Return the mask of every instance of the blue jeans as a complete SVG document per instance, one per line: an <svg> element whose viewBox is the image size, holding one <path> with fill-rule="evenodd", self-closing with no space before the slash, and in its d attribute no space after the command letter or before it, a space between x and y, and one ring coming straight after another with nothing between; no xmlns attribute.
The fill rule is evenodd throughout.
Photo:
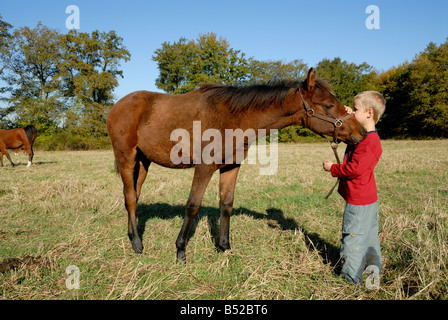
<svg viewBox="0 0 448 320"><path fill-rule="evenodd" d="M354 205L347 203L345 209L343 217L341 252L341 256L344 261L341 272L341 275L346 278L349 283L362 283L363 279L362 275L365 268L370 265L377 265L379 272L382 267L380 245L378 235L379 224L378 221L378 202L368 205Z"/></svg>

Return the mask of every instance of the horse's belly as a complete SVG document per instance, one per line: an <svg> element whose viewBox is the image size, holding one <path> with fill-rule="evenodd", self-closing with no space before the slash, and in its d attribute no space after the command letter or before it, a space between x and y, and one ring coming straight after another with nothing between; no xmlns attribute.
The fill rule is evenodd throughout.
<svg viewBox="0 0 448 320"><path fill-rule="evenodd" d="M189 152L186 150L179 149L179 146L175 144L166 143L166 141L163 145L139 144L138 147L146 157L148 159L152 162L165 167L170 168L175 168L181 169L194 167L193 159L189 156ZM167 148L167 145L171 147Z"/></svg>

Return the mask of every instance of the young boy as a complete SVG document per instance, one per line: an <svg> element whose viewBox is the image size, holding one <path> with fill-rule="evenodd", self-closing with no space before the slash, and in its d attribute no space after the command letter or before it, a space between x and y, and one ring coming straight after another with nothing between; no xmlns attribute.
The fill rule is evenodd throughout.
<svg viewBox="0 0 448 320"><path fill-rule="evenodd" d="M381 144L375 126L385 109L385 101L382 95L375 91L364 91L355 96L353 105L354 110L346 107L348 114L353 113L355 117L367 132L367 137L355 147L348 146L345 153L343 164L335 164L327 160L323 162L323 169L330 172L332 176L340 178L338 193L347 201L343 217L342 232L341 255L344 261L341 274L349 283L360 284L364 281L362 275L366 265L369 271L374 271L379 274L382 267L380 246L378 235L378 202L377 190L374 175L374 169L382 153Z"/></svg>

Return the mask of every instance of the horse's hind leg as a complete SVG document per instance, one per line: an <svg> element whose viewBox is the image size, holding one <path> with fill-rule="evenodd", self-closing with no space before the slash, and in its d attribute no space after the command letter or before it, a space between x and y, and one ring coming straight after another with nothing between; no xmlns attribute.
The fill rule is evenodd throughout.
<svg viewBox="0 0 448 320"><path fill-rule="evenodd" d="M140 164L136 160L136 149L132 153L127 155L126 159L120 159L122 160L117 162L123 183L123 190L125 201L125 206L128 213L128 236L132 244L133 251L138 254L142 253L143 249L143 246L137 230L136 212L137 204L137 193L136 189L140 168Z"/></svg>
<svg viewBox="0 0 448 320"><path fill-rule="evenodd" d="M179 262L186 263L186 256L185 252L187 241L188 234L192 223L200 207L204 193L211 178L215 169L213 166L207 165L197 165L195 169L192 186L190 193L189 198L186 205L186 212L183 224L179 234L176 242L177 252L177 259Z"/></svg>
<svg viewBox="0 0 448 320"><path fill-rule="evenodd" d="M34 154L32 147L33 146L26 146L25 149L26 153L27 153L29 158L28 162L27 167L30 167L31 166Z"/></svg>
<svg viewBox="0 0 448 320"><path fill-rule="evenodd" d="M231 165L220 169L220 221L219 248L224 251L230 250L229 231L230 221L230 217L233 209L234 193L236 182L237 176L239 171L240 165Z"/></svg>

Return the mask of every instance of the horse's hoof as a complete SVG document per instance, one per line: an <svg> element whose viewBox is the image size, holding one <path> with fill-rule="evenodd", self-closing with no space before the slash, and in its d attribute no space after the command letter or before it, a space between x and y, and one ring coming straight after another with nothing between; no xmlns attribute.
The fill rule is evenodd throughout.
<svg viewBox="0 0 448 320"><path fill-rule="evenodd" d="M177 254L177 260L176 258L177 263L180 263L185 265L186 263L186 256L185 251L178 251Z"/></svg>
<svg viewBox="0 0 448 320"><path fill-rule="evenodd" d="M225 243L220 243L218 246L219 250L222 252L232 251L231 250L231 248L229 242L223 242Z"/></svg>
<svg viewBox="0 0 448 320"><path fill-rule="evenodd" d="M141 242L137 243L132 243L132 247L135 253L138 254L142 254L143 250L143 246Z"/></svg>

